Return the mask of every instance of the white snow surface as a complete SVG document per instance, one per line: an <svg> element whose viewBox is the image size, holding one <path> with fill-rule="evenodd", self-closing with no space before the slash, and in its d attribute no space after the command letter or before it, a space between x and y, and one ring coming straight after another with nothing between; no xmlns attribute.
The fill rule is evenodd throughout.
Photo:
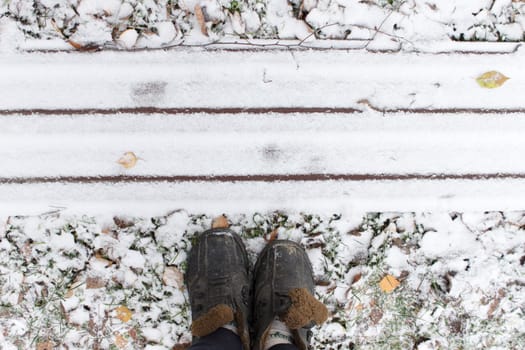
<svg viewBox="0 0 525 350"><path fill-rule="evenodd" d="M208 51L200 49L180 49L174 51L138 52L134 53L104 52L89 54L56 53L52 54L0 55L1 90L0 105L3 109L23 109L34 108L55 109L147 107L168 108L231 107L244 108L267 107L342 107L378 111L400 108L449 109L460 108L501 109L524 108L524 103L519 94L513 92L525 89L525 73L522 68L523 53L521 49L512 54L454 54L444 55L407 53L373 54L367 52L327 51L301 51L293 52L278 50L252 52ZM475 79L485 72L496 70L510 78L498 89L482 89Z"/></svg>

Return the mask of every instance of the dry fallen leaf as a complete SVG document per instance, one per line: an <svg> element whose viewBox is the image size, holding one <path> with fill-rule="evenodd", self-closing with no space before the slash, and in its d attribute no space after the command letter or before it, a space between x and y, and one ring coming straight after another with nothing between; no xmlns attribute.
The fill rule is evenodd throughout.
<svg viewBox="0 0 525 350"><path fill-rule="evenodd" d="M503 298L505 297L506 293L503 289L499 289L498 291L498 295L496 297L490 305L489 308L487 315L489 319L492 319L494 315L495 312L499 306L502 299Z"/></svg>
<svg viewBox="0 0 525 350"><path fill-rule="evenodd" d="M383 312L378 308L373 308L371 312L370 313L369 317L373 325L376 325L381 320L383 316Z"/></svg>
<svg viewBox="0 0 525 350"><path fill-rule="evenodd" d="M379 285L382 291L388 293L392 292L395 289L400 285L400 283L394 276L390 275L386 275L380 282Z"/></svg>
<svg viewBox="0 0 525 350"><path fill-rule="evenodd" d="M173 266L169 266L164 269L163 277L162 278L164 285L179 288L177 289L182 290L184 286L184 278L182 273L180 270Z"/></svg>
<svg viewBox="0 0 525 350"><path fill-rule="evenodd" d="M117 162L125 168L127 169L131 168L135 166L138 160L138 158L135 154L134 152L127 152L122 155L122 156Z"/></svg>
<svg viewBox="0 0 525 350"><path fill-rule="evenodd" d="M96 252L95 254L95 258L96 262L98 262L106 266L107 267L112 266L114 262L110 260L105 258L100 252Z"/></svg>
<svg viewBox="0 0 525 350"><path fill-rule="evenodd" d="M39 350L53 350L54 346L54 343L51 341L46 341L44 342L40 342L36 344L36 349Z"/></svg>
<svg viewBox="0 0 525 350"><path fill-rule="evenodd" d="M116 346L120 349L122 349L126 347L128 343L128 342L124 337L124 336L119 333L118 332L115 336L115 340L114 342Z"/></svg>
<svg viewBox="0 0 525 350"><path fill-rule="evenodd" d="M194 10L196 18L200 26L201 31L204 35L208 36L208 35L205 18L202 8L198 5L196 5Z"/></svg>
<svg viewBox="0 0 525 350"><path fill-rule="evenodd" d="M222 215L213 219L211 227L212 227L212 229L218 228L222 228L224 229L229 228L230 225L227 218L223 215Z"/></svg>
<svg viewBox="0 0 525 350"><path fill-rule="evenodd" d="M115 309L116 313L116 317L123 322L127 322L131 320L132 316L132 312L125 306L121 305Z"/></svg>
<svg viewBox="0 0 525 350"><path fill-rule="evenodd" d="M101 278L97 277L88 277L86 280L86 289L98 289L102 288L106 286L106 282Z"/></svg>
<svg viewBox="0 0 525 350"><path fill-rule="evenodd" d="M265 235L264 238L264 239L266 242L270 242L273 241L278 238L278 230L276 227L269 235Z"/></svg>
<svg viewBox="0 0 525 350"><path fill-rule="evenodd" d="M509 78L497 71L490 71L483 74L476 78L477 83L482 87L491 89L493 88L497 88L503 85Z"/></svg>
<svg viewBox="0 0 525 350"><path fill-rule="evenodd" d="M78 274L80 275L77 275L73 282L69 287L67 292L66 293L65 297L68 298L73 297L76 289L83 285L84 281L82 277L82 275Z"/></svg>
<svg viewBox="0 0 525 350"><path fill-rule="evenodd" d="M74 41L70 40L66 41L73 47L78 50L79 50L83 49L83 45L80 44Z"/></svg>

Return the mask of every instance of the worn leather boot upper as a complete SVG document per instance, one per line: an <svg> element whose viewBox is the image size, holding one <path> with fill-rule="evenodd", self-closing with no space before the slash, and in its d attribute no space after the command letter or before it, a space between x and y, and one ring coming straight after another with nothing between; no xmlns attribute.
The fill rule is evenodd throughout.
<svg viewBox="0 0 525 350"><path fill-rule="evenodd" d="M197 243L191 250L188 260L188 269L185 277L189 294L192 313L192 333L194 337L201 337L209 334L226 324L234 321L245 350L250 350L250 343L248 319L251 307L250 300L250 266L245 248L239 236L229 229L210 229L201 235Z"/></svg>
<svg viewBox="0 0 525 350"><path fill-rule="evenodd" d="M303 248L298 244L291 241L277 240L268 244L260 255L255 268L254 297L254 308L253 313L255 333L254 350L262 350L272 321L277 317L287 325L292 331L295 344L300 350L308 350L309 342L309 329L315 324L322 324L327 319L327 310L325 306L314 298L314 283L311 264Z"/></svg>

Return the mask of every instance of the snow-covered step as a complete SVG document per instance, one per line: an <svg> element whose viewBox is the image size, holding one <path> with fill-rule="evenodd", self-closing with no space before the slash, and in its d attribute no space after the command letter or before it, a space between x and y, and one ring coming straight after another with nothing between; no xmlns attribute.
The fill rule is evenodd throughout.
<svg viewBox="0 0 525 350"><path fill-rule="evenodd" d="M523 54L520 50L511 54L430 54L408 53L373 54L361 51L208 51L200 49L182 49L169 51L142 52L57 53L18 55L3 55L0 59L0 110L26 112L36 109L60 111L75 110L85 113L100 111L131 111L138 108L172 109L173 113L185 108L198 109L311 108L341 108L362 110L411 111L451 111L460 110L478 112L482 110L525 111L525 99L513 92L525 90L525 72L522 68ZM483 89L475 82L478 76L493 69L511 78L498 89Z"/></svg>
<svg viewBox="0 0 525 350"><path fill-rule="evenodd" d="M506 116L484 115L393 115L384 117L376 113L366 112L358 115L354 114L191 115L124 115L102 116L12 116L0 118L0 182L7 182L13 178L25 179L30 178L74 178L105 177L107 181L122 181L133 176L137 179L164 177L168 182L221 176L227 179L247 180L249 176L267 176L267 181L287 180L284 175L297 176L296 181L313 174L320 179L356 180L361 179L399 179L450 178L508 177L525 175L525 164L522 160L525 152L525 118L521 113ZM139 159L136 166L127 170L116 162L125 152L133 152Z"/></svg>
<svg viewBox="0 0 525 350"><path fill-rule="evenodd" d="M384 115L370 111L359 114L275 114L104 115L68 116L63 115L7 116L0 117L0 213L44 212L58 208L97 213L120 211L139 215L145 211L167 210L181 207L211 211L271 210L285 208L325 211L352 210L509 210L522 208L525 198L525 166L522 161L525 143L520 131L525 129L525 119L522 114L502 115L453 114L449 115ZM133 152L140 158L134 168L126 169L116 162L125 152Z"/></svg>
<svg viewBox="0 0 525 350"><path fill-rule="evenodd" d="M156 215L182 208L192 212L225 213L284 210L305 211L320 213L382 211L459 211L522 210L525 202L525 181L521 179L491 179L482 181L460 180L355 181L303 181L270 183L266 182L193 182L171 183L164 182L146 183L127 182L123 183L57 183L0 185L0 215L38 214L60 210L85 214L122 214L143 216Z"/></svg>

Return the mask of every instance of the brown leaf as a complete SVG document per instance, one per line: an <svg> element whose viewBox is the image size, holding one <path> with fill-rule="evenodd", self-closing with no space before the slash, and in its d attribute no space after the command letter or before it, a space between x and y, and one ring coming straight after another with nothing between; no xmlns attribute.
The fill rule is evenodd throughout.
<svg viewBox="0 0 525 350"><path fill-rule="evenodd" d="M326 243L314 238L309 238L305 244L306 249L310 249L323 248L326 246Z"/></svg>
<svg viewBox="0 0 525 350"><path fill-rule="evenodd" d="M80 44L72 40L67 40L68 45L69 44L76 49L79 50L83 49L83 46Z"/></svg>
<svg viewBox="0 0 525 350"><path fill-rule="evenodd" d="M83 284L83 279L81 275L80 274L76 276L74 280L69 287L67 292L66 293L65 297L68 298L69 298L75 295L74 294L75 290Z"/></svg>
<svg viewBox="0 0 525 350"><path fill-rule="evenodd" d="M113 219L114 222L117 227L123 229L134 226L135 224L133 221L133 220L123 217L118 217L117 216L113 217Z"/></svg>
<svg viewBox="0 0 525 350"><path fill-rule="evenodd" d="M138 335L136 330L135 328L131 328L128 332L129 336L135 341L138 339Z"/></svg>
<svg viewBox="0 0 525 350"><path fill-rule="evenodd" d="M184 277L181 271L175 267L173 266L169 266L165 267L162 279L164 285L169 286L175 287L181 290L184 288Z"/></svg>
<svg viewBox="0 0 525 350"><path fill-rule="evenodd" d="M490 303L489 309L487 313L488 318L491 319L493 318L495 312L499 306L502 298L505 297L506 293L503 289L499 289L498 292L498 294L491 304Z"/></svg>
<svg viewBox="0 0 525 350"><path fill-rule="evenodd" d="M402 282L407 279L409 275L409 271L405 270L402 270L400 275L398 279L400 283L401 282Z"/></svg>
<svg viewBox="0 0 525 350"><path fill-rule="evenodd" d="M315 280L315 285L320 286L328 286L332 283L328 280L324 279L322 277Z"/></svg>
<svg viewBox="0 0 525 350"><path fill-rule="evenodd" d="M361 236L362 234L359 228L352 230L349 232L347 233L354 236Z"/></svg>
<svg viewBox="0 0 525 350"><path fill-rule="evenodd" d="M67 40L66 42L76 49L83 52L96 51L100 49L100 46L94 43L83 45L77 42L71 40Z"/></svg>
<svg viewBox="0 0 525 350"><path fill-rule="evenodd" d="M273 230L269 235L265 235L264 238L264 239L266 242L270 242L276 240L278 237L278 230L277 228Z"/></svg>
<svg viewBox="0 0 525 350"><path fill-rule="evenodd" d="M86 289L98 289L102 288L106 286L106 282L102 279L98 277L88 277L86 280Z"/></svg>
<svg viewBox="0 0 525 350"><path fill-rule="evenodd" d="M111 266L115 263L114 262L108 259L104 258L102 254L100 252L96 252L95 255L95 260L103 264L107 267Z"/></svg>
<svg viewBox="0 0 525 350"><path fill-rule="evenodd" d="M39 350L53 350L53 349L55 345L52 341L46 341L44 342L38 342L36 345L36 349Z"/></svg>
<svg viewBox="0 0 525 350"><path fill-rule="evenodd" d="M361 273L357 273L357 274L353 276L351 284L355 284L357 282L361 279L362 275Z"/></svg>
<svg viewBox="0 0 525 350"><path fill-rule="evenodd" d="M373 325L376 325L381 320L383 316L383 312L378 308L373 308L369 315L370 319L371 320Z"/></svg>
<svg viewBox="0 0 525 350"><path fill-rule="evenodd" d="M208 36L208 33L205 18L202 7L197 4L194 9L196 18L200 26L200 27L202 34Z"/></svg>
<svg viewBox="0 0 525 350"><path fill-rule="evenodd" d="M181 343L174 345L175 346L171 349L174 350L184 350L188 349L191 345L191 343Z"/></svg>
<svg viewBox="0 0 525 350"><path fill-rule="evenodd" d="M219 228L226 229L230 227L228 220L224 214L213 219L211 227L213 228L211 229Z"/></svg>

